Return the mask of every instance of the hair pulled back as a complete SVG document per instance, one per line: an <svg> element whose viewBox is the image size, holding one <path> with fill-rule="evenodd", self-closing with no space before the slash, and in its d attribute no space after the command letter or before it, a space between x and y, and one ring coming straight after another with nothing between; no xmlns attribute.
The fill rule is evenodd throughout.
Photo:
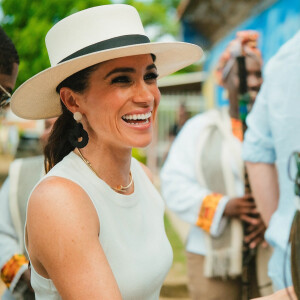
<svg viewBox="0 0 300 300"><path fill-rule="evenodd" d="M66 107L61 100L62 114L58 118L54 125L50 135L47 143L44 149L45 161L45 167L46 173L55 165L59 162L67 155L74 150L74 146L69 142L68 137L70 130L74 129L76 125L76 121L74 120L73 115ZM100 65L98 64L89 67L84 69L70 76L63 81L57 86L56 91L59 95L61 87L67 87L71 89L75 92L83 93L88 87L88 82L91 75L96 69Z"/></svg>

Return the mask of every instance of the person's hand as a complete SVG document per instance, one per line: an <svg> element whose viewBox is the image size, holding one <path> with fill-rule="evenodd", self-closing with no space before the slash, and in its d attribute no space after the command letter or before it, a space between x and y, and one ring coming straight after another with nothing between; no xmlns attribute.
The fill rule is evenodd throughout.
<svg viewBox="0 0 300 300"><path fill-rule="evenodd" d="M231 217L235 217L240 219L252 225L257 225L258 221L256 217L252 217L252 215L257 215L258 213L252 195L247 194L242 197L231 198L228 202L225 208L224 212L224 216Z"/></svg>
<svg viewBox="0 0 300 300"><path fill-rule="evenodd" d="M245 231L246 231L244 238L244 242L249 245L249 248L252 249L256 248L261 242L264 242L263 246L266 246L267 244L264 240L264 235L266 228L266 227L260 215L259 214L256 218L257 220L257 224L253 225L249 225L247 226Z"/></svg>
<svg viewBox="0 0 300 300"><path fill-rule="evenodd" d="M227 204L224 211L224 215L230 217L235 217L241 220L246 223L246 233L244 239L245 243L252 249L256 248L258 244L264 241L264 235L266 228L264 223L256 208L256 206L252 196L248 194L242 197L238 197L230 199Z"/></svg>
<svg viewBox="0 0 300 300"><path fill-rule="evenodd" d="M263 297L252 299L253 300L297 300L297 297L294 290L293 286L291 286L286 289L280 290L271 295ZM289 294L287 293L289 292ZM290 294L290 296L288 295ZM291 296L291 298L289 297ZM287 291L288 289L288 292Z"/></svg>

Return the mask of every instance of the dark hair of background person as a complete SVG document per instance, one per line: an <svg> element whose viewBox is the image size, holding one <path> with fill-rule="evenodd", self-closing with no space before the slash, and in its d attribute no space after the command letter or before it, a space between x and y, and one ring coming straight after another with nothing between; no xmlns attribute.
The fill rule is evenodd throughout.
<svg viewBox="0 0 300 300"><path fill-rule="evenodd" d="M12 74L13 67L13 63L15 63L19 64L19 57L16 49L12 41L7 35L2 28L1 26L0 28L0 73L8 75Z"/></svg>
<svg viewBox="0 0 300 300"><path fill-rule="evenodd" d="M47 144L44 149L45 161L45 169L46 173L50 171L51 168L59 162L67 155L74 150L74 146L69 142L68 136L71 130L76 126L76 122L73 117L73 115L65 106L61 100L62 113L57 120L54 125ZM71 89L76 92L81 93L85 91L88 87L88 82L91 75L98 67L101 64L99 63L84 69L70 76L63 81L57 86L56 91L59 94L61 87L67 87ZM154 63L156 59L155 54L151 54Z"/></svg>

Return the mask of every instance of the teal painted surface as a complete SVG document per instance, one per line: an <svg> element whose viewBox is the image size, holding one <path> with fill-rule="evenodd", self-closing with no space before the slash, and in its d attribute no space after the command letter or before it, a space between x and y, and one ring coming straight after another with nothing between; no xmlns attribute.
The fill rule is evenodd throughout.
<svg viewBox="0 0 300 300"><path fill-rule="evenodd" d="M277 52L281 45L285 43L289 39L300 29L300 0L279 0L263 11L253 15L248 19L233 30L206 53L206 58L204 67L205 71L210 72L215 66L220 56L226 47L226 46L235 36L237 31L251 29L256 30L260 33L259 46L262 52L264 64ZM190 31L184 34L185 41L200 44L201 38L199 39L195 31L185 30ZM222 98L222 88L216 87L217 100L216 105L219 106L226 105L227 101ZM183 22L183 27L185 26Z"/></svg>

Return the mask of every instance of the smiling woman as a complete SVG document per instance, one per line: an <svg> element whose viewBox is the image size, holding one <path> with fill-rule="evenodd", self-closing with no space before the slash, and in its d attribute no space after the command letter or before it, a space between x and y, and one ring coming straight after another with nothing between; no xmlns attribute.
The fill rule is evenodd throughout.
<svg viewBox="0 0 300 300"><path fill-rule="evenodd" d="M45 165L47 174L34 189L28 202L26 232L26 244L32 267L31 280L37 299L158 299L161 286L172 262L172 251L166 236L163 222L164 206L163 201L146 174L144 167L131 157L132 147L145 147L151 142L154 124L160 99L160 93L157 86L157 77L169 74L194 62L201 57L203 51L197 46L180 42L164 43L151 43L145 35L138 13L133 7L126 5L106 5L88 9L70 16L56 24L47 34L46 42L52 67L26 81L12 96L12 110L22 118L37 119L58 116L45 150Z"/></svg>

